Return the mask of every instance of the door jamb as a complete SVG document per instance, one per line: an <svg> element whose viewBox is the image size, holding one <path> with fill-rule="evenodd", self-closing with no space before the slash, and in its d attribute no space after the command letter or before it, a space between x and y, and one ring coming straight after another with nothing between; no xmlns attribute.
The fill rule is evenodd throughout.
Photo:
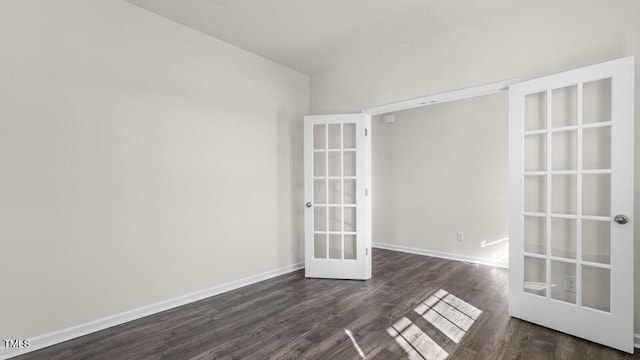
<svg viewBox="0 0 640 360"><path fill-rule="evenodd" d="M515 78L506 80L458 89L416 98L378 106L361 109L361 112L373 116L398 111L421 107L453 101L476 97L491 94L508 90L510 85L520 82L520 78Z"/></svg>

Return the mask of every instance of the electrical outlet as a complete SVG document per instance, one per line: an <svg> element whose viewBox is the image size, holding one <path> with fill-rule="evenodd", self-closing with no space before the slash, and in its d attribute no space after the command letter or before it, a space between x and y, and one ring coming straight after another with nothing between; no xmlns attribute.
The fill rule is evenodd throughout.
<svg viewBox="0 0 640 360"><path fill-rule="evenodd" d="M566 279L565 290L568 292L576 292L576 277L574 276L566 276L565 281Z"/></svg>
<svg viewBox="0 0 640 360"><path fill-rule="evenodd" d="M457 231L457 241L458 241L462 242L464 239L464 232L459 231L458 233Z"/></svg>

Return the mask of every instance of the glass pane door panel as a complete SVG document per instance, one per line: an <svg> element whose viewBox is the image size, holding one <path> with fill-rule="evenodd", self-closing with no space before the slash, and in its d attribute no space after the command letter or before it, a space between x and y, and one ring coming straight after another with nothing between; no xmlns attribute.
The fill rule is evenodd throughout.
<svg viewBox="0 0 640 360"><path fill-rule="evenodd" d="M582 295L582 302L583 306L608 312L610 312L610 291L611 285L610 274L610 270L607 269L583 265L582 268L582 286L583 290Z"/></svg>
<svg viewBox="0 0 640 360"><path fill-rule="evenodd" d="M323 206L316 206L318 205L314 206L314 231L326 231L327 229L327 207Z"/></svg>
<svg viewBox="0 0 640 360"><path fill-rule="evenodd" d="M583 169L611 169L611 127L605 126L606 127L590 128L583 129Z"/></svg>
<svg viewBox="0 0 640 360"><path fill-rule="evenodd" d="M314 258L327 258L327 234L323 233L324 234L314 234Z"/></svg>
<svg viewBox="0 0 640 360"><path fill-rule="evenodd" d="M553 90L552 91L552 127L556 128L569 126L573 126L577 124L577 112L578 108L577 99L577 86L572 86Z"/></svg>
<svg viewBox="0 0 640 360"><path fill-rule="evenodd" d="M546 217L542 217L524 216L524 248L525 252L541 254L546 254Z"/></svg>
<svg viewBox="0 0 640 360"><path fill-rule="evenodd" d="M341 152L337 151L335 152L328 152L328 168L329 166L328 176L333 177L340 177L341 175Z"/></svg>
<svg viewBox="0 0 640 360"><path fill-rule="evenodd" d="M535 258L524 256L524 291L530 293L543 296L546 296L546 260Z"/></svg>
<svg viewBox="0 0 640 360"><path fill-rule="evenodd" d="M354 207L345 207L344 210L344 231L347 232L356 232L357 228L356 219L356 208Z"/></svg>
<svg viewBox="0 0 640 360"><path fill-rule="evenodd" d="M577 131L573 130L574 131L568 131L552 132L552 170L577 170Z"/></svg>
<svg viewBox="0 0 640 360"><path fill-rule="evenodd" d="M356 236L354 235L344 235L344 258L347 259L357 259L357 247Z"/></svg>
<svg viewBox="0 0 640 360"><path fill-rule="evenodd" d="M314 152L313 155L313 176L316 177L322 177L326 176L326 153L324 152Z"/></svg>
<svg viewBox="0 0 640 360"><path fill-rule="evenodd" d="M356 143L355 124L344 124L343 127L343 148L346 149L355 149L356 147Z"/></svg>
<svg viewBox="0 0 640 360"><path fill-rule="evenodd" d="M341 204L342 202L341 180L334 179L330 179L329 182L329 204Z"/></svg>
<svg viewBox="0 0 640 360"><path fill-rule="evenodd" d="M344 181L344 203L347 204L356 204L356 181L354 180L347 179L345 180Z"/></svg>
<svg viewBox="0 0 640 360"><path fill-rule="evenodd" d="M626 58L511 85L509 91L510 188L510 242L510 284L509 295L509 309L512 316L543 325L566 333L584 336L590 340L622 350L633 349L630 334L633 323L632 308L628 308L633 298L633 222L623 225L616 223L612 216L619 214L633 217L633 182L630 176L633 166L633 113L634 63L632 58Z"/></svg>
<svg viewBox="0 0 640 360"><path fill-rule="evenodd" d="M357 223L367 224L370 219L370 162L370 142L371 116L364 114L342 114L338 115L314 115L304 116L304 201L302 205L304 210L305 238L305 277L313 278L367 279L371 277L371 256L365 249L370 249L371 241L369 228L364 228Z"/></svg>
<svg viewBox="0 0 640 360"><path fill-rule="evenodd" d="M611 206L611 176L608 174L585 174L583 177L583 207L582 211L583 215L602 216L611 216L610 212Z"/></svg>
<svg viewBox="0 0 640 360"><path fill-rule="evenodd" d="M533 94L525 96L525 131L545 129L547 125L546 122L546 92L539 93Z"/></svg>
<svg viewBox="0 0 640 360"><path fill-rule="evenodd" d="M585 83L583 85L583 123L587 124L591 123L611 121L611 78Z"/></svg>
<svg viewBox="0 0 640 360"><path fill-rule="evenodd" d="M331 149L340 149L341 147L341 124L328 124L328 132L329 130L328 139L328 148Z"/></svg>
<svg viewBox="0 0 640 360"><path fill-rule="evenodd" d="M342 242L341 235L331 234L329 236L329 258L332 259L341 259L342 257Z"/></svg>
<svg viewBox="0 0 640 360"><path fill-rule="evenodd" d="M526 176L524 182L524 204L525 212L541 213L546 212L546 176Z"/></svg>
<svg viewBox="0 0 640 360"><path fill-rule="evenodd" d="M570 288L570 283L575 284L576 276L576 264L557 261L551 261L551 297L554 299L575 304L576 302L576 292Z"/></svg>
<svg viewBox="0 0 640 360"><path fill-rule="evenodd" d="M577 176L573 175L552 175L552 189L551 212L555 214L576 214L577 200Z"/></svg>
<svg viewBox="0 0 640 360"><path fill-rule="evenodd" d="M582 223L582 259L586 261L606 264L610 264L611 250L611 241L610 236L611 230L609 221L605 221L583 220Z"/></svg>
<svg viewBox="0 0 640 360"><path fill-rule="evenodd" d="M525 161L525 171L546 171L546 133L541 135L531 135L525 137L525 147L524 151Z"/></svg>
<svg viewBox="0 0 640 360"><path fill-rule="evenodd" d="M325 124L322 124L318 125L314 125L313 128L313 149L325 149L326 143L326 126Z"/></svg>
<svg viewBox="0 0 640 360"><path fill-rule="evenodd" d="M551 221L551 255L571 259L576 259L576 255L577 249L576 245L577 237L577 221L572 219L552 218Z"/></svg>
<svg viewBox="0 0 640 360"><path fill-rule="evenodd" d="M327 200L326 185L326 180L324 179L315 179L314 182L314 203L317 204L326 204Z"/></svg>
<svg viewBox="0 0 640 360"><path fill-rule="evenodd" d="M329 231L342 231L342 213L341 215L342 209L339 207L329 207Z"/></svg>
<svg viewBox="0 0 640 360"><path fill-rule="evenodd" d="M342 154L344 154L344 171L343 175L346 176L356 176L356 152L352 151L346 151Z"/></svg>

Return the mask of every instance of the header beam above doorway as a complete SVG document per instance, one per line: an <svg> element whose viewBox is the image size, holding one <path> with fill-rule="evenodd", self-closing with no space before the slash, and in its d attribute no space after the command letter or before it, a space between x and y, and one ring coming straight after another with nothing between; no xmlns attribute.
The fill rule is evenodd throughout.
<svg viewBox="0 0 640 360"><path fill-rule="evenodd" d="M469 98L483 95L487 95L498 92L508 90L510 85L520 82L520 79L515 78L471 87L454 90L398 102L379 106L362 109L361 112L370 115L378 115L425 106Z"/></svg>

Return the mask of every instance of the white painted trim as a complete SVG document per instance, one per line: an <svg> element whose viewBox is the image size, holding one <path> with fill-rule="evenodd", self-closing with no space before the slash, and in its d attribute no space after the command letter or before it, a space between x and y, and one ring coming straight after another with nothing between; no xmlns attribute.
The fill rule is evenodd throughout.
<svg viewBox="0 0 640 360"><path fill-rule="evenodd" d="M174 308L237 289L246 286L262 281L293 272L298 270L304 268L304 262L291 265L254 275L199 291L165 300L117 314L46 334L33 337L29 339L31 344L29 348L9 349L4 348L0 349L0 359L6 359L37 350L108 328ZM0 346L4 346L4 343L0 343Z"/></svg>
<svg viewBox="0 0 640 360"><path fill-rule="evenodd" d="M520 81L519 79L511 79L507 80L474 86L416 98L379 106L362 109L360 112L371 115L376 115L388 113L441 103L470 98L479 96L492 94L498 92L507 90L509 86Z"/></svg>
<svg viewBox="0 0 640 360"><path fill-rule="evenodd" d="M383 249L402 252L434 257L467 262L477 264L493 266L503 268L508 268L508 263L500 261L494 261L490 259L456 254L422 249L397 245L381 243L374 243L372 247Z"/></svg>
<svg viewBox="0 0 640 360"><path fill-rule="evenodd" d="M640 334L634 334L634 347L636 348L640 348Z"/></svg>

